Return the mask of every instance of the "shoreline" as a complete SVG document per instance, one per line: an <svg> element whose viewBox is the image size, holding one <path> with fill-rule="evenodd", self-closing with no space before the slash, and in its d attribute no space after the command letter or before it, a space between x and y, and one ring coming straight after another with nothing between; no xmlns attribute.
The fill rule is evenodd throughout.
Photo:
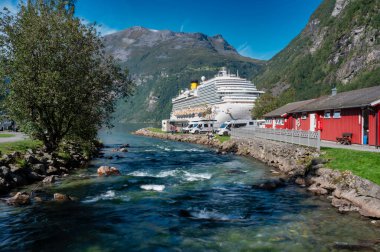
<svg viewBox="0 0 380 252"><path fill-rule="evenodd" d="M368 180L355 175L349 171L342 171L325 168L323 165L329 161L320 158L320 153L315 149L302 146L262 139L257 138L253 141L231 139L222 143L218 140L214 138L210 139L205 135L187 135L153 132L145 128L135 131L133 134L142 136L204 145L209 147L216 148L219 154L231 153L254 158L268 165L277 169L276 173L285 176L289 182L297 184L316 195L321 195L331 202L331 205L337 208L340 213L355 211L363 216L375 219L380 219L380 186Z"/></svg>
<svg viewBox="0 0 380 252"><path fill-rule="evenodd" d="M53 184L57 181L62 180L70 176L76 170L87 167L92 158L98 156L102 147L101 144L94 144L87 155L83 153L83 149L73 145L67 146L67 152L64 157L59 155L45 152L40 148L35 150L29 149L24 153L15 151L10 154L4 154L0 160L0 192L1 200L10 205L20 206L21 205L28 205L32 202L40 202L41 198L36 192L46 185ZM25 187L34 188L25 190ZM58 200L56 196L55 194L53 199Z"/></svg>

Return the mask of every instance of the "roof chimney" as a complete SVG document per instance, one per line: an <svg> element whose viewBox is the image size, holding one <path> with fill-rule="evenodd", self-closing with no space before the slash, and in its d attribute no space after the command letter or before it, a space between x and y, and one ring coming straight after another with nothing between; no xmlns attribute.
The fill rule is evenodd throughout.
<svg viewBox="0 0 380 252"><path fill-rule="evenodd" d="M331 96L335 96L337 93L337 89L335 86L332 90Z"/></svg>

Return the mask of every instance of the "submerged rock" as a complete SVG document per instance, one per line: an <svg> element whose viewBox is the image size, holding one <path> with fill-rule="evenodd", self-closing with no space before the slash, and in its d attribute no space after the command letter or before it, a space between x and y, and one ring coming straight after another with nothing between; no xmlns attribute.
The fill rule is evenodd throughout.
<svg viewBox="0 0 380 252"><path fill-rule="evenodd" d="M70 196L63 194L59 193L55 193L54 196L54 200L57 201L62 202L66 201L70 201L72 200Z"/></svg>
<svg viewBox="0 0 380 252"><path fill-rule="evenodd" d="M6 203L9 205L18 206L29 205L31 203L30 199L30 195L28 193L24 192L17 192L13 197L6 199Z"/></svg>
<svg viewBox="0 0 380 252"><path fill-rule="evenodd" d="M286 186L285 181L284 179L277 179L279 180L274 179L273 180L269 180L261 183L259 184L253 185L252 188L257 189L270 190L274 190L281 187L285 187Z"/></svg>
<svg viewBox="0 0 380 252"><path fill-rule="evenodd" d="M104 176L117 175L121 175L120 171L117 168L108 166L102 166L98 168L97 173L100 176Z"/></svg>
<svg viewBox="0 0 380 252"><path fill-rule="evenodd" d="M377 251L371 245L363 244L352 244L341 242L336 242L333 246L334 249L340 250L357 251Z"/></svg>

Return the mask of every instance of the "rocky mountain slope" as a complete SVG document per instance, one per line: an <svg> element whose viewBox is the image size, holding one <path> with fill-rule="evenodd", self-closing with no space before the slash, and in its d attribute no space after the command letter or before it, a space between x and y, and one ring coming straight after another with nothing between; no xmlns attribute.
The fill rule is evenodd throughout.
<svg viewBox="0 0 380 252"><path fill-rule="evenodd" d="M164 118L168 118L171 108L171 98L177 95L180 89L188 88L191 80L198 79L203 75L211 79L221 66L226 66L232 71L239 70L240 75L251 79L261 69L263 62L241 56L221 35L209 36L199 33L179 33L165 30L161 31L137 27L133 27L126 30L105 36L104 40L107 52L119 60L121 64L128 67L137 84L135 95L126 103L120 102L116 115L118 121L138 122L159 121Z"/></svg>
<svg viewBox="0 0 380 252"><path fill-rule="evenodd" d="M270 60L258 75L254 79L259 87L270 89L277 95L290 88L295 90L296 99L305 99L318 96L329 92L332 87L337 86L339 91L347 90L376 85L380 85L380 38L379 34L380 22L380 0L325 0L310 18L309 22L302 32L283 50Z"/></svg>

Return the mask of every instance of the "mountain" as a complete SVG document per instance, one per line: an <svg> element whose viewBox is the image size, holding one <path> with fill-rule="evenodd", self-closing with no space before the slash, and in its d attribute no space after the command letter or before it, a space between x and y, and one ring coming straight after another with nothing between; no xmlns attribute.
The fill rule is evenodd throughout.
<svg viewBox="0 0 380 252"><path fill-rule="evenodd" d="M332 87L337 86L339 91L355 89L369 86L380 85L380 38L379 34L380 22L380 0L325 0L313 14L305 28L288 46L266 63L266 65L254 79L259 88L270 89L274 95L278 95L287 90L292 90L296 95L296 99L307 99L329 93Z"/></svg>
<svg viewBox="0 0 380 252"><path fill-rule="evenodd" d="M127 66L136 82L137 86L134 96L130 98L128 102L120 102L116 115L118 121L139 122L158 121L168 118L171 110L171 99L177 95L181 89L188 88L191 80L198 79L203 75L210 79L224 65L232 71L238 70L240 75L250 79L259 72L265 62L241 56L221 35L210 36L200 33L192 33L174 32L166 30L154 30L141 27L133 27L122 31L104 36L105 51L119 60L121 65Z"/></svg>

